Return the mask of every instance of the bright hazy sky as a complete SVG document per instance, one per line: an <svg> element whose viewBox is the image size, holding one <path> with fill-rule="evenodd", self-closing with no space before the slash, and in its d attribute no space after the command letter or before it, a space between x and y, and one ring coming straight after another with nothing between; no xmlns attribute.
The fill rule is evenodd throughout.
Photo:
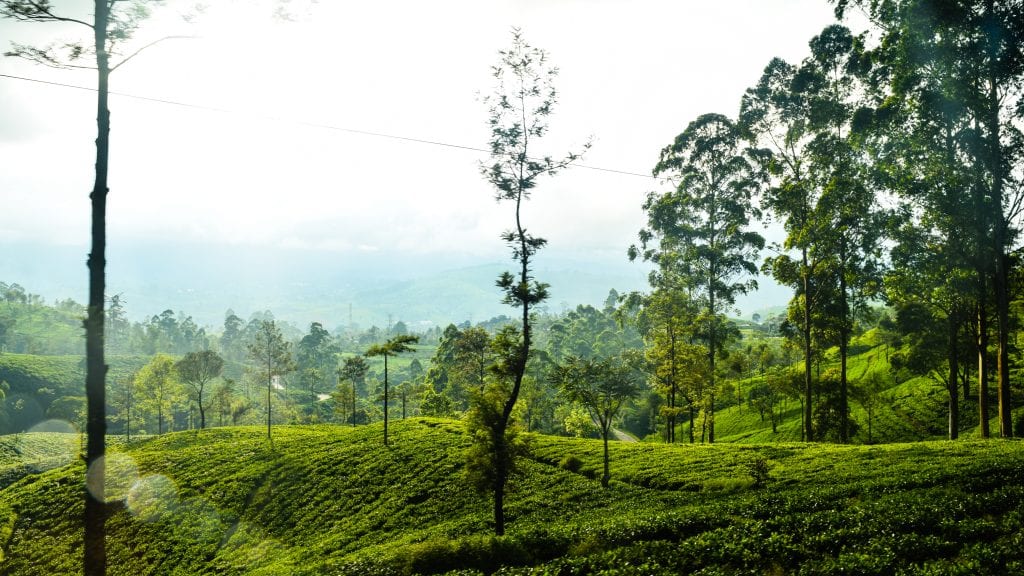
<svg viewBox="0 0 1024 576"><path fill-rule="evenodd" d="M649 175L660 150L696 116L711 111L735 116L743 90L754 84L773 55L797 62L807 54L807 41L834 18L825 0L477 0L425 2L421 0L290 0L298 13L295 21L274 20L269 2L208 0L209 9L190 27L170 13L150 20L137 34L140 42L172 33L199 37L164 42L144 52L112 76L112 91L232 111L228 113L113 96L109 220L110 242L190 242L294 246L335 250L452 252L484 258L507 257L498 233L511 224L511 205L498 205L477 167L484 153L357 134L313 126L324 125L476 147L487 145L486 110L477 97L491 88L490 70L517 25L531 44L546 49L559 69L560 103L551 120L552 131L540 152L563 153L594 135L594 145L582 164ZM20 242L84 245L88 239L88 195L94 175L95 93L0 78L0 246ZM645 220L640 206L656 180L576 167L539 184L524 213L526 225L560 251L622 259ZM53 70L4 57L0 73L93 86L93 73ZM71 37L76 28L0 21L0 48L7 50L8 40ZM91 2L54 0L56 5L86 17Z"/></svg>

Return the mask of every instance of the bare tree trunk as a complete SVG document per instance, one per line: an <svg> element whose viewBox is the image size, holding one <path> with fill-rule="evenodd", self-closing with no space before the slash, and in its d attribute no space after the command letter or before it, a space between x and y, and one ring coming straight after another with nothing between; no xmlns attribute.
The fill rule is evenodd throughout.
<svg viewBox="0 0 1024 576"><path fill-rule="evenodd" d="M694 445L695 441L695 417L696 417L694 409L692 402L688 400L689 420L689 443Z"/></svg>
<svg viewBox="0 0 1024 576"><path fill-rule="evenodd" d="M608 438L610 431L610 420L608 424L602 425L603 447L603 453L604 461L603 459L604 472L602 478L602 488L608 488L610 479L609 455L608 442Z"/></svg>
<svg viewBox="0 0 1024 576"><path fill-rule="evenodd" d="M948 420L948 436L950 440L958 439L959 418L958 380L959 372L957 346L958 324L956 316L951 313L947 319L949 326L948 358L949 374L947 385L949 393Z"/></svg>
<svg viewBox="0 0 1024 576"><path fill-rule="evenodd" d="M108 179L110 116L108 104L109 78L109 56L106 51L108 11L107 0L94 0L94 29L98 76L96 160L95 182L91 195L92 220L91 229L91 249L88 260L89 276L89 301L86 325L86 351L87 373L86 382L87 412L86 481L89 488L85 491L83 571L86 576L104 576L106 572L105 528L106 508L104 503L106 414L105 413L105 380L107 368L104 355L105 232L106 202L108 191Z"/></svg>
<svg viewBox="0 0 1024 576"><path fill-rule="evenodd" d="M984 153L990 171L989 208L992 212L993 233L992 237L995 268L993 291L995 296L997 329L997 356L998 408L1000 435L1005 438L1012 437L1012 409L1010 387L1009 344L1010 323L1009 316L1010 300L1009 296L1011 259L1007 253L1009 236L1008 224L1003 214L1005 169L1003 159L1004 146L1001 140L999 79L1000 65L999 45L1000 39L993 31L986 34L987 78L987 91L983 108L989 143ZM995 0L986 0L984 18L994 20L999 17L995 14Z"/></svg>
<svg viewBox="0 0 1024 576"><path fill-rule="evenodd" d="M714 443L715 438L714 429L715 396L716 386L716 373L715 375L716 363L715 359L717 344L717 321L715 309L715 294L713 285L709 284L708 288L709 302L709 309L711 320L711 325L709 342L709 374L710 378L709 399L708 439L708 443Z"/></svg>
<svg viewBox="0 0 1024 576"><path fill-rule="evenodd" d="M507 479L507 473L504 469L503 465L499 463L496 474L493 498L495 529L496 536L500 536L504 535L504 530L505 522L503 506L504 486ZM503 430L502 437L504 437Z"/></svg>
<svg viewBox="0 0 1024 576"><path fill-rule="evenodd" d="M848 359L848 350L852 325L845 273L847 262L846 236L840 240L840 260L843 264L839 272L839 282L842 317L841 321L839 349L840 357L840 443L849 443L849 415L847 363Z"/></svg>
<svg viewBox="0 0 1024 576"><path fill-rule="evenodd" d="M810 271L808 265L807 248L802 249L803 283L804 298L803 307L804 324L802 329L804 354L804 395L802 416L803 424L802 434L804 441L809 442L813 441L812 419L812 389L811 322L810 279Z"/></svg>
<svg viewBox="0 0 1024 576"><path fill-rule="evenodd" d="M988 385L987 350L989 342L987 313L983 304L978 304L977 333L978 371L978 402L980 434L982 438L990 438L988 399Z"/></svg>

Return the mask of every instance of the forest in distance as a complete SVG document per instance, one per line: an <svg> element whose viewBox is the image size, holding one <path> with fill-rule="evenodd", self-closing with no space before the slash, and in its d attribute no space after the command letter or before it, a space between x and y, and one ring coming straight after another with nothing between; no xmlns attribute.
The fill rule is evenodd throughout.
<svg viewBox="0 0 1024 576"><path fill-rule="evenodd" d="M107 293L105 279L106 140L118 132L108 121L106 76L117 68L118 47L149 14L138 4L96 0L95 45L15 46L9 55L44 63L95 58L100 82L89 301L46 300L9 277L0 286L0 573L417 574L1024 574L1024 448L1011 438L1024 436L1024 295L1019 232L1024 195L1024 2L1009 0L831 0L838 20L809 39L807 55L797 63L773 57L736 102L734 116L714 112L698 115L651 161L658 188L643 201L645 223L623 257L651 267L646 290L609 291L603 303L551 311L548 280L536 273L538 254L547 248L524 208L564 171L586 160L592 141L557 155L539 147L558 117L558 67L516 27L493 67L493 87L482 96L489 136L479 174L508 218L500 236L512 258L490 287L508 314L420 329L395 312L384 327L292 325L267 310L242 316L229 308L219 326L201 326L185 311L165 310L140 321L130 321L122 295ZM732 317L737 298L755 291L761 274L792 290L787 308L747 320ZM28 22L62 22L48 1L0 0L0 15ZM768 221L783 227L784 240L768 244L757 226ZM866 17L869 29L855 33L842 22L851 10Z"/></svg>

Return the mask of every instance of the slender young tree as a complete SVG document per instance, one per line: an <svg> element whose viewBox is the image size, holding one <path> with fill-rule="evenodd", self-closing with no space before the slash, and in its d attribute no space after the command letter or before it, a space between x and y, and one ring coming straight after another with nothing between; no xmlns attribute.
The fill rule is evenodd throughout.
<svg viewBox="0 0 1024 576"><path fill-rule="evenodd" d="M148 408L149 413L155 413L157 418L158 434L163 434L165 416L176 406L180 403L184 395L175 367L175 362L171 356L164 354L157 354L139 371L136 380L143 397L141 404Z"/></svg>
<svg viewBox="0 0 1024 576"><path fill-rule="evenodd" d="M204 402L204 393L208 385L222 374L225 360L213 350L205 350L197 352L190 352L175 364L175 369L181 382L187 385L190 389L200 413L200 429L205 428L205 418L206 402Z"/></svg>
<svg viewBox="0 0 1024 576"><path fill-rule="evenodd" d="M557 92L553 84L559 70L549 64L547 52L528 44L519 29L512 29L512 47L500 52L499 64L492 69L496 84L493 94L483 100L488 107L491 136L489 143L490 160L480 166L482 174L495 190L496 200L514 203L515 227L502 235L518 265L518 273L504 272L496 284L505 293L504 302L521 310L521 324L516 345L503 348L508 357L499 360L512 384L502 393L479 394L479 401L497 402L493 417L469 418L489 428L492 473L490 485L493 494L495 533L504 534L505 523L503 502L505 487L510 471L506 455L510 453L506 437L513 411L518 399L529 356L532 339L531 307L548 298L547 284L536 281L532 273L532 258L546 243L545 239L529 233L523 223L521 208L541 177L553 175L579 158L581 154L571 153L561 159L534 156L534 143L548 132L548 120L557 103Z"/></svg>
<svg viewBox="0 0 1024 576"><path fill-rule="evenodd" d="M625 402L635 396L638 391L638 386L635 372L624 358L588 359L571 356L552 371L550 378L570 401L578 402L585 407L592 420L598 424L603 442L603 457L604 471L601 482L603 488L608 488L610 476L608 444L613 422Z"/></svg>
<svg viewBox="0 0 1024 576"><path fill-rule="evenodd" d="M388 357L395 356L402 353L414 351L410 345L419 341L418 336L406 335L399 335L393 337L382 344L371 346L364 355L368 357L383 356L384 360L384 445L388 446L389 396L388 365Z"/></svg>
<svg viewBox="0 0 1024 576"><path fill-rule="evenodd" d="M733 121L719 114L705 114L690 123L671 145L664 149L653 174L674 184L674 190L663 193L650 193L644 205L649 226L640 232L640 247L630 248L630 256L656 262L663 267L671 267L673 275L683 279L698 300L701 313L697 319L699 337L705 344L709 378L707 390L708 440L713 443L716 381L716 359L733 331L728 325L724 315L735 302L736 296L756 288L756 258L765 241L761 235L748 229L751 217L758 217L759 213L753 201L763 182L764 174L759 159L764 153L744 147L740 131Z"/></svg>
<svg viewBox="0 0 1024 576"><path fill-rule="evenodd" d="M351 393L348 398L351 409L350 413L352 426L356 425L357 401L358 391L360 387L365 388L365 380L369 370L369 366L365 359L361 356L350 356L345 359L342 366L338 368L337 374L340 381L347 381L351 383L351 387L347 390Z"/></svg>
<svg viewBox="0 0 1024 576"><path fill-rule="evenodd" d="M676 429L683 410L688 411L688 439L691 444L695 441L694 427L699 401L700 384L707 374L700 360L705 356L695 344L693 327L697 312L696 303L690 299L688 291L680 289L666 278L655 272L651 277L652 286L659 286L647 295L632 293L626 297L624 305L637 308L636 324L644 342L652 387L665 398L666 406L661 409L665 420L665 441L673 444L676 440Z"/></svg>
<svg viewBox="0 0 1024 576"><path fill-rule="evenodd" d="M267 392L267 439L272 441L272 393L275 379L279 378L295 369L295 365L292 359L291 344L284 340L282 333L273 320L261 320L253 339L248 345L250 359L258 366L262 376L266 378Z"/></svg>

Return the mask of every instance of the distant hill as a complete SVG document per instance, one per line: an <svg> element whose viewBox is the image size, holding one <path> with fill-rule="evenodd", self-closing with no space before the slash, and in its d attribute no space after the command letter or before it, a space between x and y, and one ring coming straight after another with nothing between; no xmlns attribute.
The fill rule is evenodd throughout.
<svg viewBox="0 0 1024 576"><path fill-rule="evenodd" d="M494 283L499 273L513 266L499 257L485 262L462 255L389 254L372 252L343 254L330 252L268 247L214 246L179 244L114 244L108 257L108 294L122 294L130 319L141 320L170 309L191 315L200 325L219 327L228 308L245 317L257 311L270 310L277 317L302 327L315 320L333 328L353 322L361 327L385 326L388 320L441 325L468 320L475 322L511 312ZM551 285L548 309L555 312L582 304L600 305L612 287L620 292L647 289L647 264L628 262L624 254L602 257L547 251L538 255L534 270L537 279ZM51 301L71 297L83 303L87 296L85 248L18 244L5 247L5 258L0 260L0 280L17 283ZM736 304L745 317L766 307L786 305L790 292L766 278L759 278L760 291L741 297Z"/></svg>
<svg viewBox="0 0 1024 576"><path fill-rule="evenodd" d="M260 428L223 428L154 437L113 452L107 463L112 514L107 523L108 574L331 575L490 574L501 568L501 575L552 574L1019 574L1024 566L1024 445L1016 442L935 442L865 447L796 444L692 446L612 443L612 488L601 490L599 441L530 436L531 453L507 498L508 534L502 538L491 537L489 500L468 487L461 473L467 437L461 422L416 418L394 422L391 448L382 445L380 424L362 427L278 427L271 445ZM0 573L15 576L80 573L84 468L78 460L63 456L73 444L46 433L0 437Z"/></svg>

